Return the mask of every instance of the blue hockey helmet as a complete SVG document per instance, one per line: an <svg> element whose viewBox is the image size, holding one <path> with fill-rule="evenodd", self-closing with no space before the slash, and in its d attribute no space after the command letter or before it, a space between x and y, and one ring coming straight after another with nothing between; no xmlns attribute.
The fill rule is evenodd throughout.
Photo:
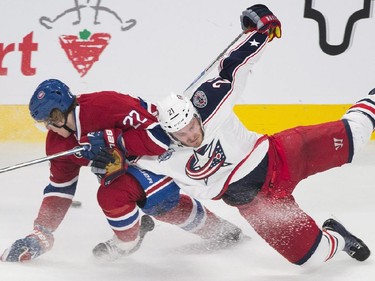
<svg viewBox="0 0 375 281"><path fill-rule="evenodd" d="M49 118L51 113L55 109L59 109L62 113L67 114L70 108L74 102L76 98L70 91L68 86L59 80L55 79L49 79L42 82L36 89L30 101L29 106L30 113L33 119L37 121L43 121Z"/></svg>

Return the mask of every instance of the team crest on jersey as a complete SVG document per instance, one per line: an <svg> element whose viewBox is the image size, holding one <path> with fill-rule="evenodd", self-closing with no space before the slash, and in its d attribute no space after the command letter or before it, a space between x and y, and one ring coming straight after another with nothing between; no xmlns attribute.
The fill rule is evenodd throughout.
<svg viewBox="0 0 375 281"><path fill-rule="evenodd" d="M167 160L172 156L173 152L174 152L176 151L172 148L169 148L168 150L158 157L158 162L166 161Z"/></svg>
<svg viewBox="0 0 375 281"><path fill-rule="evenodd" d="M221 145L220 140L217 140L216 144L214 144L214 141L194 151L194 153L189 159L185 167L185 171L188 177L195 180L203 180L207 184L209 177L217 172L220 168L233 164L225 162L226 156Z"/></svg>
<svg viewBox="0 0 375 281"><path fill-rule="evenodd" d="M202 91L197 91L193 96L192 100L195 107L199 108L203 108L207 105L208 101L206 94Z"/></svg>

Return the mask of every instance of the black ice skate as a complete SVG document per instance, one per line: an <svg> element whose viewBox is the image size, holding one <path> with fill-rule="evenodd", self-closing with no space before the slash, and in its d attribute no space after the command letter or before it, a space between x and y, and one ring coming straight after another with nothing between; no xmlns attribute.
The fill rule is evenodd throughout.
<svg viewBox="0 0 375 281"><path fill-rule="evenodd" d="M343 250L350 256L355 259L359 261L363 261L367 259L370 255L370 251L366 244L361 240L355 236L350 233L344 226L337 221L331 218L331 219L326 220L323 225L323 229L333 231L338 233L344 238L345 242L345 246Z"/></svg>

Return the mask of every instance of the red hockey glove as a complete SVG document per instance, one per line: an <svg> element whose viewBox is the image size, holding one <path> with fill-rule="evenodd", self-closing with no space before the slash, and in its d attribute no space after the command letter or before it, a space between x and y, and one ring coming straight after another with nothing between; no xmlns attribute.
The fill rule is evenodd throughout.
<svg viewBox="0 0 375 281"><path fill-rule="evenodd" d="M54 238L52 232L42 226L36 225L32 233L24 238L15 241L11 246L11 247L5 250L1 257L1 261L8 262L23 262L31 260L36 258L42 254L50 250L53 246L54 242Z"/></svg>
<svg viewBox="0 0 375 281"><path fill-rule="evenodd" d="M243 11L240 17L242 29L246 32L256 30L261 33L268 33L269 37L269 41L272 41L275 37L280 38L282 33L281 30L281 24L277 17L264 5L258 4L250 7Z"/></svg>

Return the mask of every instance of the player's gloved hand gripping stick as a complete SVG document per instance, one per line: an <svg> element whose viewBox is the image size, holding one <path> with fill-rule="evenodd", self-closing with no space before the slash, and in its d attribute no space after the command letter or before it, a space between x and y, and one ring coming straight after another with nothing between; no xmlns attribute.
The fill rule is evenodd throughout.
<svg viewBox="0 0 375 281"><path fill-rule="evenodd" d="M103 185L108 185L118 177L126 172L128 164L126 158L127 151L125 146L125 142L122 136L122 129L105 129L107 130L92 132L81 138L80 144L87 149L81 153L83 157L91 161L91 168L93 173L97 175Z"/></svg>
<svg viewBox="0 0 375 281"><path fill-rule="evenodd" d="M119 149L110 151L102 149L108 146L108 134L110 133L119 135L120 133L114 130L106 130L103 132L95 132L90 134L88 144L76 147L72 149L44 157L10 166L0 169L0 173L2 173L29 166L51 160L57 158L74 154L79 153L86 158L93 161L92 166L95 170L93 172L101 178L102 178L106 185L126 171L126 160L125 153L126 149L121 147L121 152Z"/></svg>

